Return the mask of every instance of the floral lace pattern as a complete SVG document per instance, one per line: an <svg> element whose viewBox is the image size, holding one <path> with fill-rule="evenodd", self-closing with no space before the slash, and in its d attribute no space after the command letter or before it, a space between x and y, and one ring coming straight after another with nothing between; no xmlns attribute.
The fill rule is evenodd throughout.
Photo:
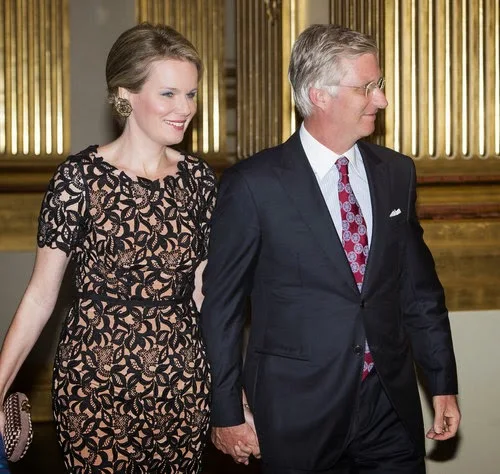
<svg viewBox="0 0 500 474"><path fill-rule="evenodd" d="M198 312L192 299L195 268L206 257L210 217L215 201L216 179L209 167L200 159L186 155L178 166L177 174L153 181L145 178L132 178L97 156L96 147L91 146L60 165L50 184L42 205L39 222L38 245L61 249L75 260L78 297L69 314L62 331L54 368L54 411L67 469L73 473L160 473L194 473L198 471L209 422L209 373L198 325Z"/></svg>

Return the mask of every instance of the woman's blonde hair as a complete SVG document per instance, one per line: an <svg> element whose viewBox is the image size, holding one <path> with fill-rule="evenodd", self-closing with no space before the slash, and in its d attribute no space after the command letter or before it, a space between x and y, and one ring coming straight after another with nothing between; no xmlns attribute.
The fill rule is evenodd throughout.
<svg viewBox="0 0 500 474"><path fill-rule="evenodd" d="M141 23L123 32L114 43L108 55L106 66L106 76L108 96L108 101L116 107L118 96L118 89L122 87L132 92L136 93L140 91L148 76L151 63L158 60L167 59L174 59L187 61L193 63L196 67L200 78L203 72L203 65L197 51L191 42L173 28L162 24L154 25L147 23ZM115 115L121 126L125 123L126 118L117 114Z"/></svg>

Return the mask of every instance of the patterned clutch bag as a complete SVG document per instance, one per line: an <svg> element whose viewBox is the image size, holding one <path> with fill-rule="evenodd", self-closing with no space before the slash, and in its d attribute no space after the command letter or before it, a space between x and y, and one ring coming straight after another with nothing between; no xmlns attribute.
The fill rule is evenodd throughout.
<svg viewBox="0 0 500 474"><path fill-rule="evenodd" d="M5 424L4 433L4 438L5 450L7 457L11 462L15 462L21 459L25 454L33 438L33 432L30 412L31 408L27 396L19 392L15 392L8 396L4 403Z"/></svg>

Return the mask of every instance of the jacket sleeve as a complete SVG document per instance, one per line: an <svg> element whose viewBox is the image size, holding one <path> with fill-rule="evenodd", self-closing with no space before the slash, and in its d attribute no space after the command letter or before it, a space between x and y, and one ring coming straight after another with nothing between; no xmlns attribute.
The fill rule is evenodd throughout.
<svg viewBox="0 0 500 474"><path fill-rule="evenodd" d="M242 353L243 330L245 321L244 307L251 290L254 270L260 244L260 232L256 205L246 181L240 172L233 168L225 172L220 184L218 198L212 220L207 264L203 279L203 291L205 296L201 313L201 326L211 370L212 380L212 426L234 426L244 422L241 391Z"/></svg>
<svg viewBox="0 0 500 474"><path fill-rule="evenodd" d="M408 220L405 234L401 283L402 287L402 303L405 326L411 342L414 359L423 372L428 388L433 395L456 394L458 390L456 365L447 308L446 309L444 291L435 269L435 263L429 249L423 240L423 230L416 215L416 176L414 162L409 160L411 168L409 187L407 216Z"/></svg>

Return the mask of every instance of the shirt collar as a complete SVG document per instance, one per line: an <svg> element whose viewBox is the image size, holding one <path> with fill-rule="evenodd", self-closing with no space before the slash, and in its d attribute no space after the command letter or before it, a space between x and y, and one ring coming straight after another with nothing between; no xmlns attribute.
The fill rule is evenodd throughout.
<svg viewBox="0 0 500 474"><path fill-rule="evenodd" d="M299 132L300 139L309 162L314 172L321 181L324 177L335 164L335 163L340 156L344 156L349 160L350 166L350 172L354 171L362 178L366 179L366 175L361 154L356 144L341 155L336 154L318 141L310 134L302 122Z"/></svg>

